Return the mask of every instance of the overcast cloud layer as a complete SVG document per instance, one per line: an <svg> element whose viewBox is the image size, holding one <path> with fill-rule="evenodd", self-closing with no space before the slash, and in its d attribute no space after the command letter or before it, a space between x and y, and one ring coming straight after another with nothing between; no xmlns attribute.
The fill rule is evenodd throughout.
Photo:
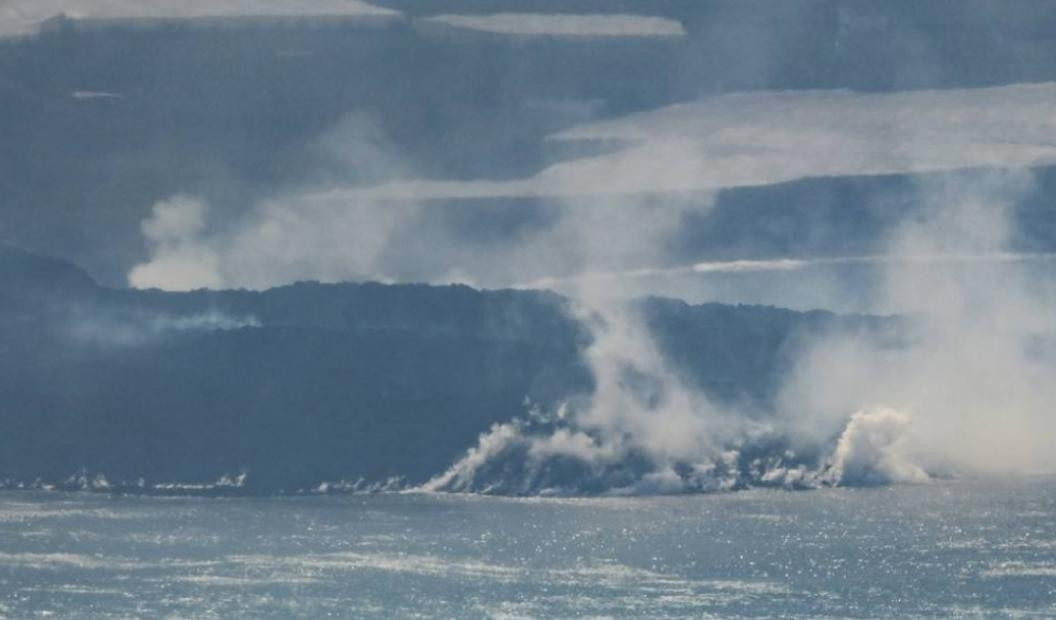
<svg viewBox="0 0 1056 620"><path fill-rule="evenodd" d="M178 1L156 0L0 0L0 37L34 34L43 21L60 14L75 19L184 19L250 16L280 17L285 16L352 16L393 17L400 14L396 11L374 6L360 0L182 0Z"/></svg>
<svg viewBox="0 0 1056 620"><path fill-rule="evenodd" d="M594 15L509 13L486 15L440 15L419 20L426 26L440 24L456 28L503 35L524 36L585 37L683 37L686 31L679 22L666 18L624 14L608 15L604 14Z"/></svg>
<svg viewBox="0 0 1056 620"><path fill-rule="evenodd" d="M395 183L355 193L372 197L404 199L603 195L707 191L731 187L775 184L807 177L916 173L979 167L1017 167L1056 163L1056 122L1050 113L1056 103L1056 83L879 94L844 91L793 91L731 94L579 127L551 136L552 141L592 141L623 146L617 152L557 164L530 178L504 182L415 180Z"/></svg>

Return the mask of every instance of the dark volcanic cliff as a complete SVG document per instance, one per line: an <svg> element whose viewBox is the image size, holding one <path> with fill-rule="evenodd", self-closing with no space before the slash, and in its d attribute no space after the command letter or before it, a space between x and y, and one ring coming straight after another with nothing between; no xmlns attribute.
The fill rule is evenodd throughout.
<svg viewBox="0 0 1056 620"><path fill-rule="evenodd" d="M265 493L304 490L326 481L359 480L376 485L396 476L411 484L424 481L450 465L494 423L525 415L528 401L545 407L591 389L592 378L581 353L591 340L589 331L570 316L571 301L552 293L533 291L479 291L461 286L302 283L263 291L202 291L178 293L110 289L96 285L84 272L65 262L2 249L0 261L0 478L11 484L60 483L72 476L101 474L112 483L210 483L225 475L248 474L243 491ZM715 398L759 408L773 392L797 335L857 320L770 308L709 304L695 307L674 300L649 299L639 302L647 324L674 367Z"/></svg>

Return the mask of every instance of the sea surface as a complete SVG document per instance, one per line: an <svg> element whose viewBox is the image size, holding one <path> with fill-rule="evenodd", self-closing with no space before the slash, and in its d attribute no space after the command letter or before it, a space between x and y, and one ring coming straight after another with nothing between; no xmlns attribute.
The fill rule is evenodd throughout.
<svg viewBox="0 0 1056 620"><path fill-rule="evenodd" d="M584 499L519 499L437 494L394 494L276 498L185 498L123 497L88 493L0 492L0 617L296 617L403 618L638 617L643 618L868 617L1056 617L1056 479L1006 481L965 481L879 488L802 491L751 491L697 496Z"/></svg>

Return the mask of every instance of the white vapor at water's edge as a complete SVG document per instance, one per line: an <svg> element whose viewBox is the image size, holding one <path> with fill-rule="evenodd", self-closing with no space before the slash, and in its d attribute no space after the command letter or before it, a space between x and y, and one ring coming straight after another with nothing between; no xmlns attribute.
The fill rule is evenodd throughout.
<svg viewBox="0 0 1056 620"><path fill-rule="evenodd" d="M593 321L595 341L586 354L595 378L595 389L587 400L566 405L554 420L505 424L482 437L480 447L425 489L517 493L664 493L724 489L747 485L809 486L926 481L936 475L1056 472L1056 420L1051 409L1056 400L1056 326L1050 295L1038 287L1021 260L1008 260L1007 247L1012 230L1011 206L1031 188L1031 174L1023 171L994 171L986 173L954 174L920 188L924 217L907 221L893 234L880 262L886 283L878 301L891 311L908 314L909 341L896 346L856 333L830 334L810 343L785 381L775 416L758 422L711 402L705 395L683 383L658 351L639 318L588 287L580 295L602 319ZM935 256L948 256L969 264L970 270L931 269Z"/></svg>

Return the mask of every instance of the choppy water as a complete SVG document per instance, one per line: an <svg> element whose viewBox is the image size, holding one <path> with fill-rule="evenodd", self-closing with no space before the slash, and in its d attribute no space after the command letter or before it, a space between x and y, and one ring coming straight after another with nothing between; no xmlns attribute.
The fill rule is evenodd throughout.
<svg viewBox="0 0 1056 620"><path fill-rule="evenodd" d="M803 492L757 491L697 496L607 499L511 499L424 494L264 499L171 499L74 494L9 492L0 494L0 615L15 618L52 614L65 617L230 617L234 616L373 617L845 617L1056 616L1056 479L1007 482L956 482L862 490L833 489Z"/></svg>

